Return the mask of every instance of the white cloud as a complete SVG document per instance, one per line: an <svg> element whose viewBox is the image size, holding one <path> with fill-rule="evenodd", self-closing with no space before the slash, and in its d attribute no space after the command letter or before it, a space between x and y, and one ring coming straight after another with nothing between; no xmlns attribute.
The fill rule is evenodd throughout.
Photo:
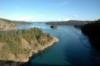
<svg viewBox="0 0 100 66"><path fill-rule="evenodd" d="M23 21L32 21L37 20L37 18L33 16L19 16L13 17L9 16L11 17L1 16L1 18L10 19L10 20Z"/></svg>
<svg viewBox="0 0 100 66"><path fill-rule="evenodd" d="M55 21L67 21L71 19L68 18L59 18L57 19L53 20Z"/></svg>
<svg viewBox="0 0 100 66"><path fill-rule="evenodd" d="M22 21L24 21L33 22L31 21L36 22L42 22L46 21L44 22L49 21L66 21L71 19L64 17L60 18L62 17L54 18L53 18L41 16L36 17L32 16L0 16L0 18L3 18L11 20Z"/></svg>
<svg viewBox="0 0 100 66"><path fill-rule="evenodd" d="M34 21L32 20L36 19L36 17L30 16L18 16L20 17L16 17L15 20L24 21Z"/></svg>

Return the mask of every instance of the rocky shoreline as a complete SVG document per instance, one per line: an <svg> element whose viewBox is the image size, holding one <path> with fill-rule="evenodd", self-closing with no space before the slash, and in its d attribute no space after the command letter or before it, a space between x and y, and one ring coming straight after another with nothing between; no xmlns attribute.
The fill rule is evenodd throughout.
<svg viewBox="0 0 100 66"><path fill-rule="evenodd" d="M35 56L40 53L44 51L48 48L52 46L58 42L59 42L59 39L55 37L51 37L53 38L52 41L47 44L41 48L37 50L35 50L35 51L29 59L28 62L23 63L19 66L30 66L30 63L34 57Z"/></svg>
<svg viewBox="0 0 100 66"><path fill-rule="evenodd" d="M22 63L26 63L31 60L29 59L32 57L34 57L34 55L38 54L38 53L43 51L52 46L59 41L59 39L55 37L52 37L52 38L51 42L49 42L45 45L38 49L34 50L33 49L33 53L31 53L29 58L24 61L22 61Z"/></svg>
<svg viewBox="0 0 100 66"><path fill-rule="evenodd" d="M41 48L34 51L33 53L37 54L38 53L42 51L51 46L60 40L57 39L59 38L53 37L52 36L52 41L47 43L47 44L42 47Z"/></svg>
<svg viewBox="0 0 100 66"><path fill-rule="evenodd" d="M2 61L1 59L0 64L0 66L30 66L30 62L34 56L34 55L38 54L38 53L43 51L49 47L50 47L55 44L55 43L59 41L58 38L54 37L51 38L53 38L50 43L49 41L48 44L47 44L41 48L37 50L35 50L31 55L30 53L30 57L26 60L21 62L18 62L14 61L16 62L12 61Z"/></svg>

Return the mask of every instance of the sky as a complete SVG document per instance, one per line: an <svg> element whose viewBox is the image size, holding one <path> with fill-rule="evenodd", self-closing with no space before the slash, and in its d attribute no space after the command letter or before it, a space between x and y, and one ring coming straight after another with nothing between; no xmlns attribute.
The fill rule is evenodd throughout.
<svg viewBox="0 0 100 66"><path fill-rule="evenodd" d="M5 18L13 20L31 21L60 21L64 20L62 21L71 20L93 20L100 19L100 0L0 0L0 18Z"/></svg>

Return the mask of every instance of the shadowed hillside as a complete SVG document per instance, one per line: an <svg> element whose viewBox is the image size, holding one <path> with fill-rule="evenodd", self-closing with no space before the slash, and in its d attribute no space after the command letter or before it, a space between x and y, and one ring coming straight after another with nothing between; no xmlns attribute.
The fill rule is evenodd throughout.
<svg viewBox="0 0 100 66"><path fill-rule="evenodd" d="M89 39L93 47L95 47L95 48L100 50L100 20L98 20L93 23L89 23L83 26L82 28L82 32L89 37Z"/></svg>

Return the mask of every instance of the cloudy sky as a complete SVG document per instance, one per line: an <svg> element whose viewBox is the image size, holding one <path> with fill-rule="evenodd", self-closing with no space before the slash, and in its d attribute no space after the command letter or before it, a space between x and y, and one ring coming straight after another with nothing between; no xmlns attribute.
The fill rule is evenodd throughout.
<svg viewBox="0 0 100 66"><path fill-rule="evenodd" d="M5 18L15 20L19 20L34 21L49 21L64 20L71 20L69 19L76 20L92 20L99 19L100 17L100 0L0 0L0 18Z"/></svg>

